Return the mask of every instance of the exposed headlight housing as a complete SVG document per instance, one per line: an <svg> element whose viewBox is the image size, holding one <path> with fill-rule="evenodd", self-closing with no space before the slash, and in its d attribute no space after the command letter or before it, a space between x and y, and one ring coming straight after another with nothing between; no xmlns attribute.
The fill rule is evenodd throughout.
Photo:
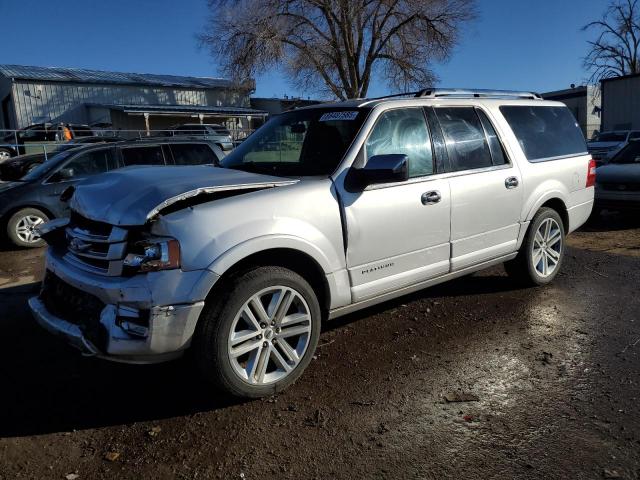
<svg viewBox="0 0 640 480"><path fill-rule="evenodd" d="M128 254L124 260L124 267L132 269L141 272L147 272L180 268L180 246L178 241L174 239L162 238L152 238L135 242L133 252Z"/></svg>

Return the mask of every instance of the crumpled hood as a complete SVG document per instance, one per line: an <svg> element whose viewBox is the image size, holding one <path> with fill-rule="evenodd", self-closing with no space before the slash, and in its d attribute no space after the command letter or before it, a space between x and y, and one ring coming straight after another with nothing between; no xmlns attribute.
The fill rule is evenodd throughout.
<svg viewBox="0 0 640 480"><path fill-rule="evenodd" d="M596 173L596 183L623 183L627 184L634 183L640 183L640 163L628 164L617 164L611 163L597 168Z"/></svg>
<svg viewBox="0 0 640 480"><path fill-rule="evenodd" d="M116 225L142 225L157 214L163 209L176 202L199 195L234 190L264 188L294 184L297 180L208 166L139 166L116 170L87 179L76 186L70 205L73 210L90 219Z"/></svg>

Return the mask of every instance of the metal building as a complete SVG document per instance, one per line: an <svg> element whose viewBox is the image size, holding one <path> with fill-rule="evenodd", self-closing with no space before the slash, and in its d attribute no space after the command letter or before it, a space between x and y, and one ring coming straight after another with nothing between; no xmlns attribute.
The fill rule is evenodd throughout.
<svg viewBox="0 0 640 480"><path fill-rule="evenodd" d="M603 114L602 131L619 130L627 130L629 129L640 130L640 73L601 80L602 104Z"/></svg>
<svg viewBox="0 0 640 480"><path fill-rule="evenodd" d="M594 133L601 130L601 107L600 96L596 86L579 86L568 89L553 91L541 94L544 99L563 102L572 112L584 134L587 139L591 138Z"/></svg>
<svg viewBox="0 0 640 480"><path fill-rule="evenodd" d="M261 123L267 112L251 108L249 98L254 89L254 83L239 85L226 79L216 78L110 72L69 68L36 67L13 65L0 65L0 129L18 129L34 123L51 122L63 122L96 125L123 131L158 130L180 123L223 123L232 130L253 129L253 123Z"/></svg>

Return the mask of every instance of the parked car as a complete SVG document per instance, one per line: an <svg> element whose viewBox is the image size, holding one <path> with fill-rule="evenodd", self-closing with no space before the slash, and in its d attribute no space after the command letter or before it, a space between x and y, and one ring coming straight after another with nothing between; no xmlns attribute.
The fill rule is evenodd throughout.
<svg viewBox="0 0 640 480"><path fill-rule="evenodd" d="M596 162L597 166L607 163L610 158L632 140L640 139L640 131L632 131L622 130L620 131L615 131L601 132L587 143L588 150Z"/></svg>
<svg viewBox="0 0 640 480"><path fill-rule="evenodd" d="M603 210L627 211L632 210L640 210L640 141L631 141L628 145L611 158L607 165L600 166L597 170L597 181L595 191L595 203L594 214L598 214Z"/></svg>
<svg viewBox="0 0 640 480"><path fill-rule="evenodd" d="M276 115L221 161L220 168L134 168L100 175L77 185L71 199L71 217L41 227L48 244L47 271L41 294L28 301L37 321L87 354L118 361L152 363L176 358L190 348L202 374L225 392L242 397L259 397L281 391L299 377L314 355L323 321L500 263L514 279L533 286L550 283L562 266L566 234L581 226L591 214L596 170L580 130L567 106L527 93L429 90L417 93L415 98L361 99L302 108Z"/></svg>
<svg viewBox="0 0 640 480"><path fill-rule="evenodd" d="M36 168L57 153L87 144L120 142L125 140L124 138L114 137L91 136L89 137L79 137L64 143L54 145L53 151L45 152L44 151L30 154L20 155L0 162L0 180L7 181L13 181L18 180L32 170Z"/></svg>
<svg viewBox="0 0 640 480"><path fill-rule="evenodd" d="M86 178L105 172L132 165L216 165L224 155L217 146L205 141L186 141L168 139L164 140L125 142L84 146L79 146L60 152L18 180L11 182L0 182L0 224L4 226L9 240L15 245L21 247L36 247L44 245L43 241L35 228L52 219L68 215L68 204L60 199L61 194L69 187ZM104 207L108 209L110 204L115 199L106 199Z"/></svg>
<svg viewBox="0 0 640 480"><path fill-rule="evenodd" d="M41 123L28 126L14 133L6 134L0 142L0 161L19 155L30 153L44 152L45 145L64 142L81 137L92 136L95 134L88 125L63 123ZM32 148L28 148L29 144L33 144ZM56 148L52 146L52 150Z"/></svg>
<svg viewBox="0 0 640 480"><path fill-rule="evenodd" d="M198 137L212 142L218 145L224 152L231 150L234 146L230 131L224 126L217 124L181 124L169 128L168 133L170 135L177 136Z"/></svg>

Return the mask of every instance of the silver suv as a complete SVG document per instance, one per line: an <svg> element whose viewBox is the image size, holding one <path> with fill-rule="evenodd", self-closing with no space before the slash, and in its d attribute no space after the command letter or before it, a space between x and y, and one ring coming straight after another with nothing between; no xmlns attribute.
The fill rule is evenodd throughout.
<svg viewBox="0 0 640 480"><path fill-rule="evenodd" d="M514 279L534 286L550 283L562 266L566 234L581 226L590 215L594 196L595 167L579 127L565 105L528 93L447 90L425 90L409 98L388 98L331 103L290 111L274 117L225 158L217 166L131 168L99 175L76 186L70 201L71 219L53 221L41 229L49 247L42 293L29 301L38 323L88 354L123 362L158 362L178 357L190 348L203 375L224 391L241 397L259 397L280 391L298 378L312 359L323 321L500 263Z"/></svg>
<svg viewBox="0 0 640 480"><path fill-rule="evenodd" d="M233 149L233 142L230 131L224 126L217 124L184 124L172 127L169 131L171 136L177 136L196 137L202 140L207 140L217 145L222 150L226 152Z"/></svg>

